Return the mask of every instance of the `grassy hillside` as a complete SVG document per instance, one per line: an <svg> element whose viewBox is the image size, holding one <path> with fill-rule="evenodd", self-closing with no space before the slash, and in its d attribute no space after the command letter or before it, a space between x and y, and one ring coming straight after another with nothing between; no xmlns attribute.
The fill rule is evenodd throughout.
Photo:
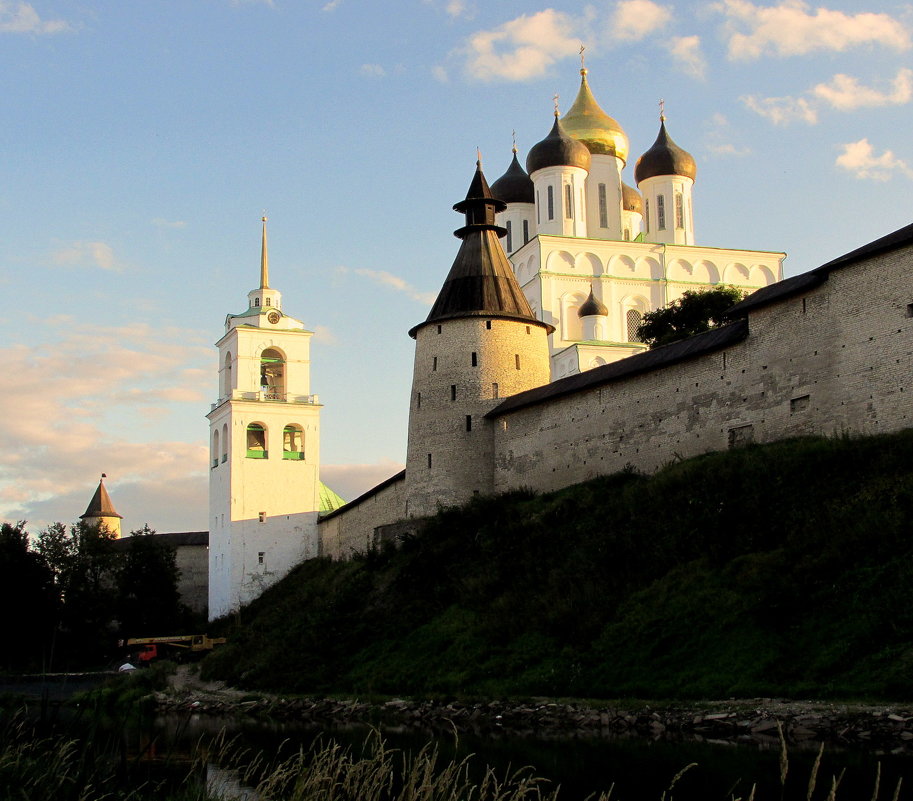
<svg viewBox="0 0 913 801"><path fill-rule="evenodd" d="M421 537L347 563L307 561L222 628L231 643L205 661L204 672L244 687L289 691L411 694L570 695L581 697L717 697L771 695L912 699L913 688L913 432L869 438L801 439L725 452L671 464L650 478L625 472L541 496L524 492L476 500L464 508L441 511Z"/></svg>

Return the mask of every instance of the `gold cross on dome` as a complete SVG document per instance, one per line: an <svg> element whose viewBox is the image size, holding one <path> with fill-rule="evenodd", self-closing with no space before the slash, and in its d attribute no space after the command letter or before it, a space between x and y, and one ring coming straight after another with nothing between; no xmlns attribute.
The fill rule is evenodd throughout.
<svg viewBox="0 0 913 801"><path fill-rule="evenodd" d="M559 107L559 94L556 93L553 97L554 105L554 114L556 117L560 116Z"/></svg>
<svg viewBox="0 0 913 801"><path fill-rule="evenodd" d="M663 121L665 120L664 107L665 103L664 99L660 99L659 103L658 103L660 110L660 120Z"/></svg>
<svg viewBox="0 0 913 801"><path fill-rule="evenodd" d="M581 43L579 51L581 66L582 69L585 68L585 56L584 54L586 47Z"/></svg>

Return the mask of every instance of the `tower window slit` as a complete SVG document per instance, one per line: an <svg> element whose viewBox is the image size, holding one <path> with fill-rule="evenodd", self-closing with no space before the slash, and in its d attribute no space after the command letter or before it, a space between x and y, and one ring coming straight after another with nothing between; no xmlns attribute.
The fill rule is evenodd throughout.
<svg viewBox="0 0 913 801"><path fill-rule="evenodd" d="M573 196L571 184L565 184L565 217L568 219L573 219Z"/></svg>
<svg viewBox="0 0 913 801"><path fill-rule="evenodd" d="M486 323L486 328L487 330L491 330L492 325L491 320L487 320Z"/></svg>
<svg viewBox="0 0 913 801"><path fill-rule="evenodd" d="M553 188L550 184L547 188L547 214L548 220L554 220L554 192Z"/></svg>
<svg viewBox="0 0 913 801"><path fill-rule="evenodd" d="M675 192L675 211L676 229L684 229L684 209L683 196L681 192Z"/></svg>
<svg viewBox="0 0 913 801"><path fill-rule="evenodd" d="M515 368L520 371L520 356L519 354L515 354Z"/></svg>
<svg viewBox="0 0 913 801"><path fill-rule="evenodd" d="M508 253L513 250L512 245L512 223L508 220L506 223L506 239L507 251Z"/></svg>
<svg viewBox="0 0 913 801"><path fill-rule="evenodd" d="M608 220L607 197L606 186L603 182L598 185L599 224L601 228L608 228Z"/></svg>
<svg viewBox="0 0 913 801"><path fill-rule="evenodd" d="M664 200L664 195L660 194L656 196L657 212L657 226L658 230L665 230L666 226Z"/></svg>
<svg viewBox="0 0 913 801"><path fill-rule="evenodd" d="M525 245L529 240L529 227L528 220L524 219L523 222L523 241Z"/></svg>
<svg viewBox="0 0 913 801"><path fill-rule="evenodd" d="M421 392L417 392L416 397L416 408L421 408Z"/></svg>
<svg viewBox="0 0 913 801"><path fill-rule="evenodd" d="M499 398L499 386L496 382L492 384L492 397L495 399Z"/></svg>
<svg viewBox="0 0 913 801"><path fill-rule="evenodd" d="M451 392L451 400L454 401L456 400L457 390L457 386L452 384L450 388Z"/></svg>
<svg viewBox="0 0 913 801"><path fill-rule="evenodd" d="M645 198L644 203L644 220L645 230L648 234L650 231L650 207L649 200Z"/></svg>
<svg viewBox="0 0 913 801"><path fill-rule="evenodd" d="M466 431L468 432L472 430L472 416L470 415L466 415L465 420Z"/></svg>
<svg viewBox="0 0 913 801"><path fill-rule="evenodd" d="M437 371L438 360L438 356L434 356L432 362L432 371Z"/></svg>
<svg viewBox="0 0 913 801"><path fill-rule="evenodd" d="M428 452L427 457L427 465L428 469L431 469L432 465L432 454Z"/></svg>
<svg viewBox="0 0 913 801"><path fill-rule="evenodd" d="M472 352L471 355L471 366L475 367L479 365L478 364L477 352Z"/></svg>

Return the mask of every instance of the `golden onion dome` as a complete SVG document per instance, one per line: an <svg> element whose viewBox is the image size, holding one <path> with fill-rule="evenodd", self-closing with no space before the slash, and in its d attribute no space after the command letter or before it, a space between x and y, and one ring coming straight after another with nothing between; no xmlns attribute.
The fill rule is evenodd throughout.
<svg viewBox="0 0 913 801"><path fill-rule="evenodd" d="M592 94L587 81L587 69L581 69L581 85L575 101L561 121L566 132L585 144L591 154L602 154L615 156L626 162L629 150L628 138L618 122L603 111Z"/></svg>

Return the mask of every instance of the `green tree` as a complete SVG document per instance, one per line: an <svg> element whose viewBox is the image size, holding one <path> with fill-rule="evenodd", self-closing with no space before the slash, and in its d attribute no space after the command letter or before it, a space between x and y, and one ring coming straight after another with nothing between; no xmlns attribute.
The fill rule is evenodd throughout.
<svg viewBox="0 0 913 801"><path fill-rule="evenodd" d="M2 632L0 639L0 670L37 670L45 667L50 647L53 625L55 596L52 573L40 555L31 550L24 520L14 525L5 522L0 527L0 607L4 610Z"/></svg>
<svg viewBox="0 0 913 801"><path fill-rule="evenodd" d="M185 622L186 611L180 603L177 583L180 573L177 567L175 549L154 536L155 532L146 525L143 529L133 531L126 543L127 547L121 551L116 573L118 604L118 615L122 637L141 636L153 636L182 633Z"/></svg>
<svg viewBox="0 0 913 801"><path fill-rule="evenodd" d="M684 292L682 297L661 308L645 314L638 329L638 338L652 348L678 341L720 326L725 322L724 316L726 311L744 297L743 293L735 287L721 285L705 290Z"/></svg>

